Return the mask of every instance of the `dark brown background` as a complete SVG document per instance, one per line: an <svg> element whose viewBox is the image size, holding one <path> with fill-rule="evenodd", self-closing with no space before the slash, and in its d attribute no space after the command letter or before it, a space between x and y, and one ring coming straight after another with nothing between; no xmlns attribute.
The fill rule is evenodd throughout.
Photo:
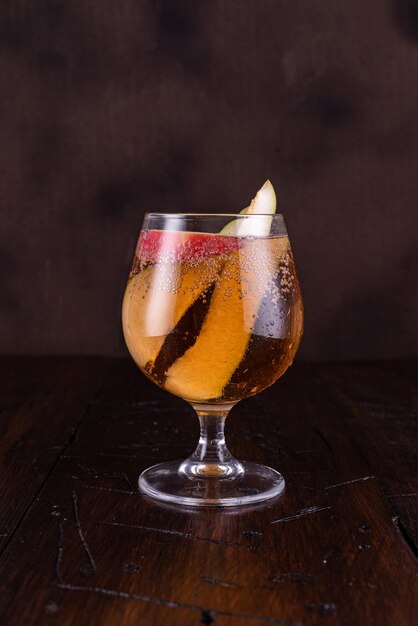
<svg viewBox="0 0 418 626"><path fill-rule="evenodd" d="M1 140L0 327L1 351L12 353L124 353L118 312L135 240L144 210L179 211L239 211L268 176L274 182L287 221L301 277L306 306L306 331L300 355L313 359L404 357L417 355L416 304L418 161L418 3L414 0L323 0L314 3L303 0L118 0L2 0L0 12Z"/></svg>

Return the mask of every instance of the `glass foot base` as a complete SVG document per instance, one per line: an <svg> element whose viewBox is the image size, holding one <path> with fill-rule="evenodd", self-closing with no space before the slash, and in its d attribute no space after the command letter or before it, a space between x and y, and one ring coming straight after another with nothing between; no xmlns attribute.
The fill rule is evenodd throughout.
<svg viewBox="0 0 418 626"><path fill-rule="evenodd" d="M171 461L152 466L144 471L139 478L139 488L141 492L152 498L181 505L201 507L216 507L239 506L254 504L279 496L284 491L285 483L283 476L275 470L266 466L253 463L242 462L243 472L233 477L208 477L190 476L181 471L184 461Z"/></svg>

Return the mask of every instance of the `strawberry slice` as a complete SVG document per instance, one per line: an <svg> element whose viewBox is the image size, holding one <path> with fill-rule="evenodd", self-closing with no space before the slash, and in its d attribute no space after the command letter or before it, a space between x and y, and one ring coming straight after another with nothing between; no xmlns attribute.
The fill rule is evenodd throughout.
<svg viewBox="0 0 418 626"><path fill-rule="evenodd" d="M200 233L183 231L153 230L145 230L140 233L136 250L136 255L142 263L157 263L187 261L202 259L206 257L219 255L238 250L242 245L243 242L237 237L206 233Z"/></svg>

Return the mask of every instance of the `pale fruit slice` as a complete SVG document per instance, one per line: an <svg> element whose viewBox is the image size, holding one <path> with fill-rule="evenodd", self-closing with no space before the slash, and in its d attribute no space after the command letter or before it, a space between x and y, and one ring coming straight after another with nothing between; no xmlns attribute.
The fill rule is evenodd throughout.
<svg viewBox="0 0 418 626"><path fill-rule="evenodd" d="M202 402L220 398L224 389L245 353L261 302L268 289L273 287L273 283L281 259L288 249L288 239L282 238L248 241L240 251L232 254L230 260L226 262L213 292L208 313L196 342L168 369L165 388L173 393L191 401Z"/></svg>
<svg viewBox="0 0 418 626"><path fill-rule="evenodd" d="M219 274L222 266L222 261L216 257L212 257L209 264L207 259L200 262L165 263L146 268L130 279L125 293L122 310L123 327L126 344L135 362L142 367L155 360L163 344L166 337L173 329L186 311L205 290L209 288Z"/></svg>
<svg viewBox="0 0 418 626"><path fill-rule="evenodd" d="M272 221L272 216L276 211L277 204L276 195L273 186L269 180L267 180L251 202L249 207L247 207L240 212L241 215L259 215L259 217L249 219L241 218L229 222L220 232L221 235L244 237L253 236L263 237L269 235Z"/></svg>

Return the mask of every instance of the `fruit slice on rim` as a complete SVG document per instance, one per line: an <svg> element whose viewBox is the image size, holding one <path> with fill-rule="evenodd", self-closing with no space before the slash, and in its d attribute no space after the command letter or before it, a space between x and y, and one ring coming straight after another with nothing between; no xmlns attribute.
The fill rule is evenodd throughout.
<svg viewBox="0 0 418 626"><path fill-rule="evenodd" d="M196 402L204 402L222 397L223 390L245 354L261 301L273 284L281 258L288 249L288 238L282 237L265 240L247 241L240 251L232 254L230 260L226 262L213 292L209 309L196 342L168 370L164 387L169 391L185 399Z"/></svg>
<svg viewBox="0 0 418 626"><path fill-rule="evenodd" d="M241 218L231 221L224 227L220 233L222 235L244 237L253 236L264 237L269 235L272 221L272 216L276 211L277 204L276 195L273 186L269 180L267 180L251 202L249 207L247 207L240 212L241 215L259 215L250 219Z"/></svg>

